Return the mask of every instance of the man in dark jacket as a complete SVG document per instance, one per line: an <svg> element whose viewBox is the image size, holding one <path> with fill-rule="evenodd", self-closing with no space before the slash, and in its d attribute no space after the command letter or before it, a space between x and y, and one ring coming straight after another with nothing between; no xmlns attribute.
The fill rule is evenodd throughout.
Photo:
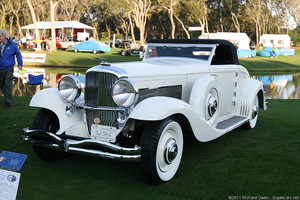
<svg viewBox="0 0 300 200"><path fill-rule="evenodd" d="M23 65L22 56L18 48L14 42L6 38L6 34L5 30L1 29L0 30L0 88L3 93L5 97L5 105L7 109L13 108L12 103L12 81L15 62L15 55L17 58L18 66L21 71Z"/></svg>

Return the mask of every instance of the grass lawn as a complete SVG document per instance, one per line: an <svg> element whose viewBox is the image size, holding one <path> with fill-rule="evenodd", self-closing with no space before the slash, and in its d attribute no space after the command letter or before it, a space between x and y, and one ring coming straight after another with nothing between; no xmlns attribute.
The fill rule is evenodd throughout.
<svg viewBox="0 0 300 200"><path fill-rule="evenodd" d="M89 52L80 52L76 53L72 51L71 47L65 51L59 51L51 53L47 52L42 52L46 54L46 63L24 63L25 69L31 67L42 67L46 68L46 73L53 73L60 72L69 73L74 72L83 73L89 68L97 65L101 62L93 57L105 58L103 60L110 63L119 62L138 61L143 60L136 56L122 56L117 53L120 48L112 48L110 52L98 54L94 54ZM254 73L284 73L288 72L291 73L300 72L300 50L296 48L294 56L278 56L278 58L274 58L257 56L253 58L239 58L240 64L248 69L251 74ZM21 50L21 52L26 53L31 53L27 51Z"/></svg>
<svg viewBox="0 0 300 200"><path fill-rule="evenodd" d="M28 106L31 97L13 97L14 109L6 110L2 105L0 109L1 132L0 149L29 155L20 171L21 175L17 199L29 200L52 199L74 200L81 199L109 199L113 200L120 199L164 199L168 200L181 199L207 199L214 200L227 199L231 196L269 197L270 200L275 196L299 196L300 180L300 145L299 123L300 115L300 100L269 100L268 111L260 111L257 127L249 131L241 129L237 129L211 142L201 143L193 140L185 143L183 158L176 176L169 182L156 186L152 186L144 183L140 176L138 163L119 162L86 156L76 155L50 163L40 160L35 154L30 144L25 143L21 141L21 128L30 127L38 108L32 108ZM0 105L4 104L4 97L0 97Z"/></svg>
<svg viewBox="0 0 300 200"><path fill-rule="evenodd" d="M24 66L37 67L44 67L48 70L52 70L48 68L83 68L87 69L94 66L99 65L100 61L94 58L95 57L99 58L103 58L103 61L114 63L112 62L119 62L138 61L143 60L136 56L122 56L117 53L120 49L118 48L111 48L111 52L104 53L94 54L90 52L79 52L75 53L72 49L71 47L65 51L63 51L59 50L51 53L46 51L40 52L46 54L46 59L45 63L24 63ZM21 50L21 53L37 53L23 50Z"/></svg>

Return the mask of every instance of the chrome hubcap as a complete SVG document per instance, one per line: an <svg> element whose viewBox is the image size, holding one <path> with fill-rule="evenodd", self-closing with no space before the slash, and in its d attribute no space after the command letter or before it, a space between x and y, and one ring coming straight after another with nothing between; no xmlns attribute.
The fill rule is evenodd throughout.
<svg viewBox="0 0 300 200"><path fill-rule="evenodd" d="M258 114L258 108L256 104L254 104L253 107L252 115L252 119L254 119Z"/></svg>
<svg viewBox="0 0 300 200"><path fill-rule="evenodd" d="M210 96L208 102L208 113L210 117L214 117L213 116L216 112L217 111L218 103L215 97L214 96Z"/></svg>
<svg viewBox="0 0 300 200"><path fill-rule="evenodd" d="M166 143L164 153L164 159L167 164L171 164L174 159L176 158L178 150L178 147L175 140L172 138L170 138Z"/></svg>

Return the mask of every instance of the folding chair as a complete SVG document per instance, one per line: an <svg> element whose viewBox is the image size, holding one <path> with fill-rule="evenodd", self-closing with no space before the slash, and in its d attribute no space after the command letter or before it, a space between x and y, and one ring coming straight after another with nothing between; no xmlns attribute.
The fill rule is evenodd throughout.
<svg viewBox="0 0 300 200"><path fill-rule="evenodd" d="M32 96L37 92L43 89L43 83L42 81L44 77L42 76L44 75L35 75L29 74L28 77L29 81L26 84L26 96Z"/></svg>

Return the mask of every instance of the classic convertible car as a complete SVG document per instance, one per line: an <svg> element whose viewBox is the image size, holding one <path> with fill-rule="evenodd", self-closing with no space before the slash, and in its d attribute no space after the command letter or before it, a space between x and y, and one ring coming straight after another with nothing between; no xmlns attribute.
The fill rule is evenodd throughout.
<svg viewBox="0 0 300 200"><path fill-rule="evenodd" d="M64 76L59 82L58 88L44 89L37 93L30 102L30 106L41 108L34 119L31 129L23 128L23 140L31 143L36 154L45 161L51 161L65 156L69 153L77 153L123 161L139 161L142 178L149 184L158 184L171 180L175 175L179 167L183 153L184 135L193 134L198 141L203 142L211 141L236 128L242 126L247 129L251 129L256 126L259 108L266 110L267 104L262 85L258 80L251 79L246 69L239 64L236 48L229 42L224 40L176 39L174 40L151 40L147 42L146 52L142 61L117 63L104 63L86 70L84 93L78 79L71 75Z"/></svg>

